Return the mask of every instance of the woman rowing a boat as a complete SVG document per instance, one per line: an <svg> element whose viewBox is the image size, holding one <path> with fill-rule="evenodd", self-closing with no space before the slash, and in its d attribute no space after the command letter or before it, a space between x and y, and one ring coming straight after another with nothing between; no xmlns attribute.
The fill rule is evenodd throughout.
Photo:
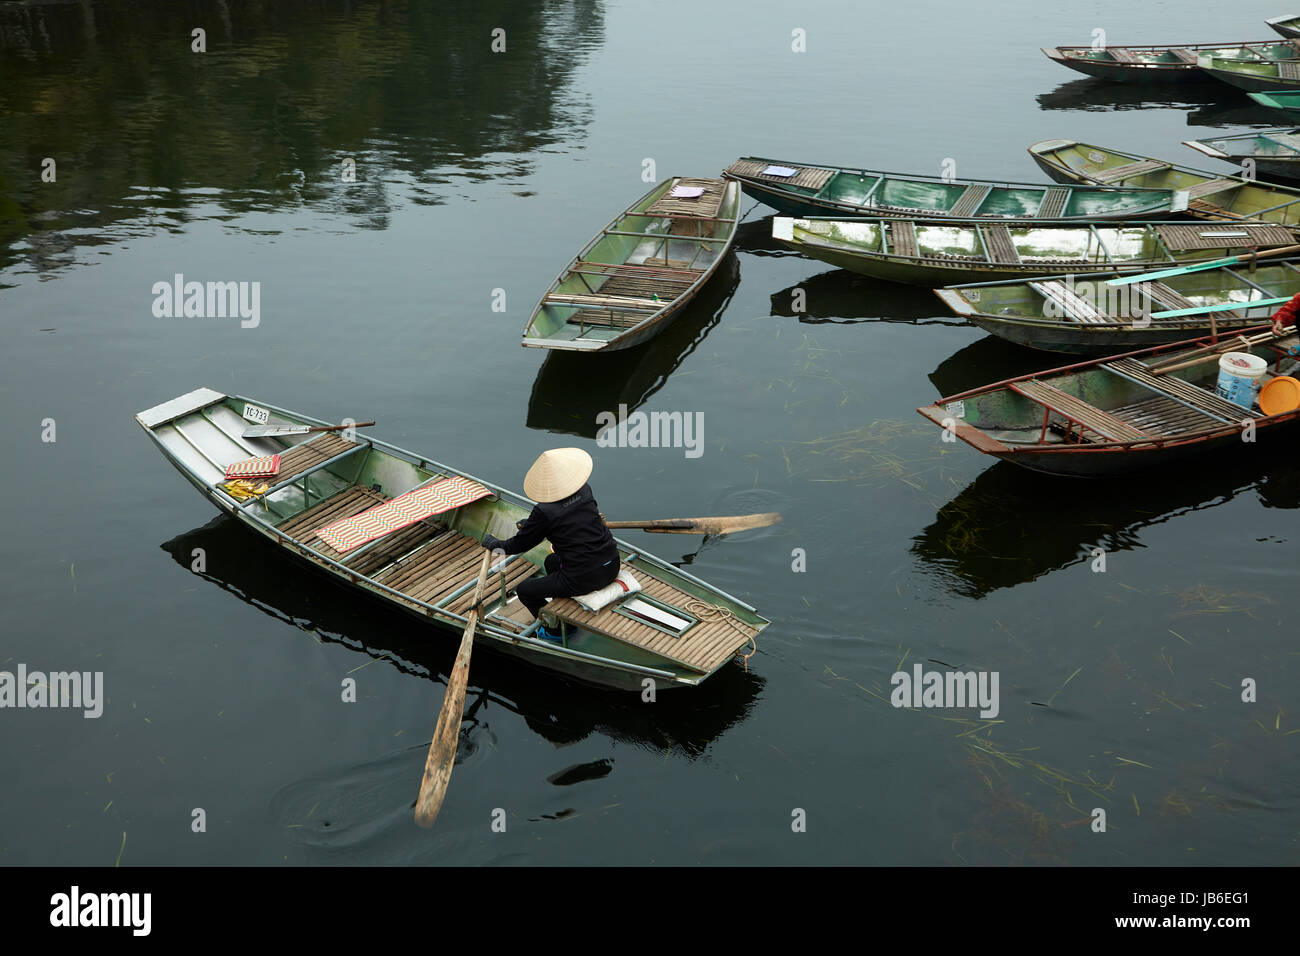
<svg viewBox="0 0 1300 956"><path fill-rule="evenodd" d="M524 492L537 503L527 518L517 524L517 534L505 541L485 533L481 544L490 551L501 550L508 555L524 553L548 538L554 550L545 560L545 575L520 582L516 594L535 619L548 598L577 596L611 585L621 569L617 544L601 516L587 480L593 469L592 457L579 448L560 448L542 452L524 477ZM560 638L539 625L537 636L550 641Z"/></svg>

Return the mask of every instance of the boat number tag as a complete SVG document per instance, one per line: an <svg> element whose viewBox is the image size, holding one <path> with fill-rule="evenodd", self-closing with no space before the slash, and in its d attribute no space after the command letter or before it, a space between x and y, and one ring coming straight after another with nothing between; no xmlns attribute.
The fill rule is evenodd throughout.
<svg viewBox="0 0 1300 956"><path fill-rule="evenodd" d="M246 403L244 406L242 414L245 419L256 424L265 425L269 420L269 414L268 410Z"/></svg>
<svg viewBox="0 0 1300 956"><path fill-rule="evenodd" d="M945 408L949 415L955 418L964 418L965 410L964 405L964 401L958 401L956 402L948 403Z"/></svg>

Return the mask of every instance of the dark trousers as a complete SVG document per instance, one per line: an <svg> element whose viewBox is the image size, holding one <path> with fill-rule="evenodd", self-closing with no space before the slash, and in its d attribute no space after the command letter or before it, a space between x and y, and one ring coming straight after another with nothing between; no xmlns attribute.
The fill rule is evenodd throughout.
<svg viewBox="0 0 1300 956"><path fill-rule="evenodd" d="M521 601L535 619L548 598L559 597L569 597L590 592L613 582L617 577L619 570L619 561L610 561L608 568L599 569L576 580L569 578L564 572L558 555L552 553L544 560L545 576L531 578L518 585L517 593Z"/></svg>

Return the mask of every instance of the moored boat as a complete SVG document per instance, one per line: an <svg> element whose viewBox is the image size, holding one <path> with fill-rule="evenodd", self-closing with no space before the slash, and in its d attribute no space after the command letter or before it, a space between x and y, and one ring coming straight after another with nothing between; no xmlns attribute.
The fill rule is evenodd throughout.
<svg viewBox="0 0 1300 956"><path fill-rule="evenodd" d="M1269 108L1292 113L1300 112L1300 91L1274 91L1270 92L1252 92L1247 95L1259 105Z"/></svg>
<svg viewBox="0 0 1300 956"><path fill-rule="evenodd" d="M347 586L458 633L472 604L484 533L509 536L533 506L527 499L425 457L355 432L324 431L316 436L247 437L250 422L322 428L338 427L261 402L202 388L139 413L135 418L168 461L210 502L280 548ZM508 559L491 570L478 629L480 643L532 665L600 686L640 690L648 677L660 688L696 686L751 644L768 623L753 608L645 551L619 540L622 566L642 588L593 613L571 598L554 599L546 607L564 636L561 644L536 637L536 624L514 594L519 583L541 572L547 545ZM226 479L228 468L255 459L279 472L254 481L268 486L249 496Z"/></svg>
<svg viewBox="0 0 1300 956"><path fill-rule="evenodd" d="M1191 222L1139 222L1084 224L1069 221L999 222L972 220L844 219L775 217L772 226L772 237L805 255L851 271L891 281L934 288L956 282L1000 281L1112 269L1116 272L1142 272L1223 257L1250 248L1266 249L1297 243L1295 230L1272 224L1242 223L1228 226Z"/></svg>
<svg viewBox="0 0 1300 956"><path fill-rule="evenodd" d="M1262 91L1300 89L1300 63L1294 55L1280 58L1244 59L1232 57L1220 57L1211 52L1198 54L1197 66L1205 74L1229 85L1248 91Z"/></svg>
<svg viewBox="0 0 1300 956"><path fill-rule="evenodd" d="M936 295L956 314L992 334L1032 349L1086 355L1102 355L1178 341L1214 331L1224 334L1259 325L1275 312L1278 306L1251 306L1252 301L1289 297L1300 292L1300 259L1283 261L1263 260L1252 269L1249 265L1224 266L1123 285L1108 285L1114 273L1050 276L1007 283L973 283L936 290ZM1225 311L1159 318L1160 312L1240 304Z"/></svg>
<svg viewBox="0 0 1300 956"><path fill-rule="evenodd" d="M1113 184L1128 186L1176 190L1176 208L1198 218L1219 221L1254 219L1273 223L1294 224L1300 221L1300 189L1217 174L1123 151L1067 139L1043 140L1028 147L1031 156L1054 180L1067 183Z"/></svg>
<svg viewBox="0 0 1300 956"><path fill-rule="evenodd" d="M1242 42L1159 45L1097 46L1090 45L1043 48L1042 52L1052 60L1084 74L1113 82L1138 83L1197 82L1210 79L1198 68L1197 59L1200 54L1210 54L1223 59L1277 59L1289 56L1300 57L1300 51L1293 44L1271 40Z"/></svg>
<svg viewBox="0 0 1300 956"><path fill-rule="evenodd" d="M1246 352L1267 364L1266 380L1295 375L1299 340L1293 327L1280 338L1263 325L1247 346L1220 338L1206 338L1112 356L1017 377L949 396L918 410L920 414L984 454L1050 474L1095 477L1193 461L1215 450L1235 449L1238 455L1250 454L1260 444L1295 435L1300 407L1268 415L1256 405L1237 404L1216 391L1220 358L1227 350Z"/></svg>
<svg viewBox="0 0 1300 956"><path fill-rule="evenodd" d="M714 274L733 243L739 216L739 190L736 184L722 179L677 178L665 180L636 202L594 237L551 285L528 320L523 333L523 346L572 351L614 351L639 345L662 331Z"/></svg>
<svg viewBox="0 0 1300 956"><path fill-rule="evenodd" d="M730 165L722 175L739 182L745 193L788 216L873 216L938 219L1136 219L1161 217L1174 211L1172 191L1106 187L1058 186L912 175L745 157Z"/></svg>
<svg viewBox="0 0 1300 956"><path fill-rule="evenodd" d="M1286 15L1270 18L1264 22L1281 36L1291 38L1300 38L1300 15Z"/></svg>
<svg viewBox="0 0 1300 956"><path fill-rule="evenodd" d="M1232 163L1242 168L1253 168L1255 172L1278 178L1292 180L1300 179L1300 128L1282 128L1258 131L1230 136L1184 141L1184 144L1210 157Z"/></svg>

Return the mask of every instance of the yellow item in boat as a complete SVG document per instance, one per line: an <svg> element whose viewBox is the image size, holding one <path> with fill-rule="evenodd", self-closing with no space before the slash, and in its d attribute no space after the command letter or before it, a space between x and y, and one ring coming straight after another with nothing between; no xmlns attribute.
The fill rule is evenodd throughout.
<svg viewBox="0 0 1300 956"><path fill-rule="evenodd" d="M222 487L230 496L242 501L248 498L265 494L269 489L269 483L256 483L248 479L237 479L223 483Z"/></svg>

